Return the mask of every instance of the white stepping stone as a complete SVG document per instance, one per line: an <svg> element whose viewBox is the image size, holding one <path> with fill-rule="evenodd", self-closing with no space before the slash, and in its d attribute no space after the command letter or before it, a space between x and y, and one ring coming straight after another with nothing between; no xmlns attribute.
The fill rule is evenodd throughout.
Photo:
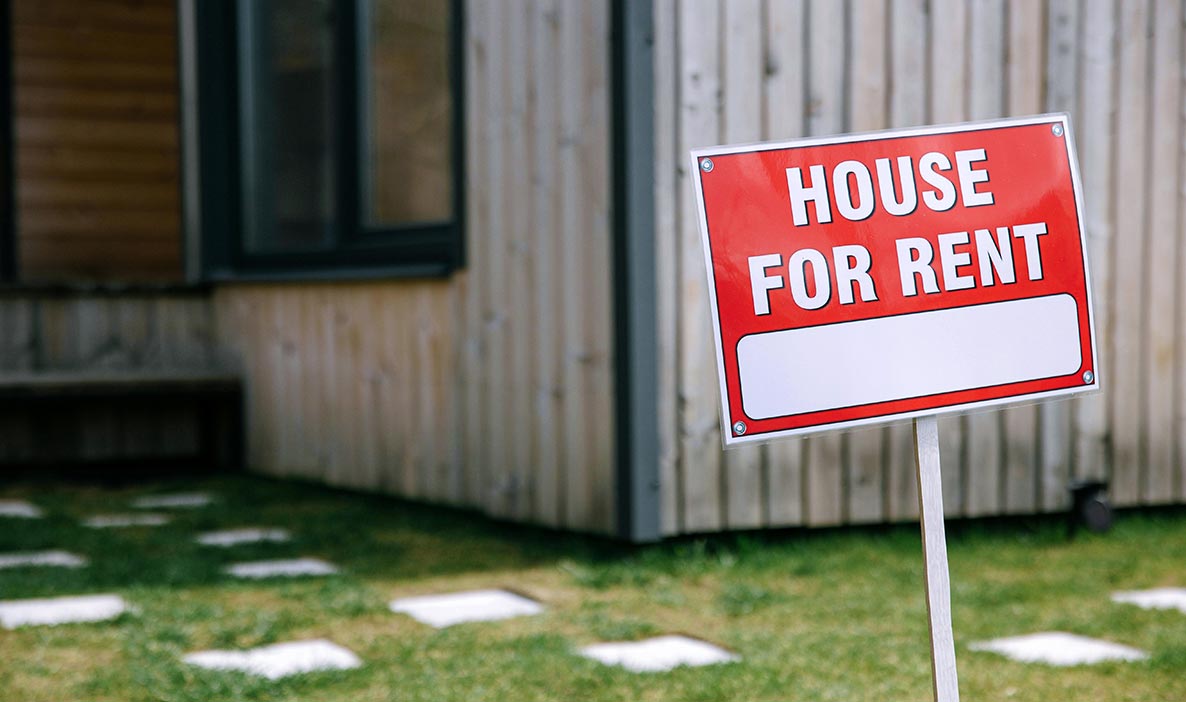
<svg viewBox="0 0 1186 702"><path fill-rule="evenodd" d="M66 597L47 599L35 599L0 601L0 626L10 629L24 626L95 622L107 620L117 617L128 609L126 602L120 596L106 594L98 595Z"/></svg>
<svg viewBox="0 0 1186 702"><path fill-rule="evenodd" d="M25 567L51 567L80 568L86 566L88 562L85 558L60 550L52 550L48 551L28 552L0 554L0 569L7 569Z"/></svg>
<svg viewBox="0 0 1186 702"><path fill-rule="evenodd" d="M1171 588L1167 587L1142 591L1119 592L1112 595L1112 601L1119 603L1133 604L1145 609L1176 609L1186 614L1186 588Z"/></svg>
<svg viewBox="0 0 1186 702"><path fill-rule="evenodd" d="M279 577L315 576L330 575L339 572L337 567L332 564L322 560L313 558L256 561L233 564L225 569L227 573L237 578L255 579Z"/></svg>
<svg viewBox="0 0 1186 702"><path fill-rule="evenodd" d="M199 544L220 547L231 547L244 544L267 542L287 542L292 538L287 530L275 528L243 528L241 529L207 532L199 535L196 540Z"/></svg>
<svg viewBox="0 0 1186 702"><path fill-rule="evenodd" d="M658 672L671 670L680 666L702 666L739 661L740 657L714 645L699 640L677 635L669 635L633 642L614 642L591 645L580 649L580 655L608 665L617 665L633 672Z"/></svg>
<svg viewBox="0 0 1186 702"><path fill-rule="evenodd" d="M149 527L162 526L170 521L169 517L163 514L147 513L139 514L125 514L97 515L86 519L81 523L86 527L95 529L137 527Z"/></svg>
<svg viewBox="0 0 1186 702"><path fill-rule="evenodd" d="M1043 663L1055 666L1089 665L1107 661L1137 661L1147 658L1147 654L1141 650L1107 641L1080 636L1063 632L1042 632L1033 634L972 643L969 648L975 651L991 651L1020 662Z"/></svg>
<svg viewBox="0 0 1186 702"><path fill-rule="evenodd" d="M202 492L190 492L186 493L176 493L145 496L132 501L132 506L139 509L199 508L207 506L213 502L213 497L210 493Z"/></svg>
<svg viewBox="0 0 1186 702"><path fill-rule="evenodd" d="M545 610L538 602L501 590L478 590L444 595L431 595L397 599L388 604L392 612L408 614L418 621L438 628L442 628L465 622L492 621L539 614Z"/></svg>
<svg viewBox="0 0 1186 702"><path fill-rule="evenodd" d="M274 680L292 675L327 670L342 670L358 668L363 662L350 650L324 639L283 643L239 651L218 650L202 651L186 655L183 659L186 663L209 669L222 670L236 670Z"/></svg>
<svg viewBox="0 0 1186 702"><path fill-rule="evenodd" d="M20 500L6 500L0 500L0 517L32 519L42 518L44 515L41 509L34 505L26 501Z"/></svg>

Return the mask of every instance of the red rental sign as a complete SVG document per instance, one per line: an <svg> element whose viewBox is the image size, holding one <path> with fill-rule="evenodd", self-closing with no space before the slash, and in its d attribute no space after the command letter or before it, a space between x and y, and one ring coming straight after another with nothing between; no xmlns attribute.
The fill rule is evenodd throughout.
<svg viewBox="0 0 1186 702"><path fill-rule="evenodd" d="M725 445L1088 391L1099 388L1077 164L1066 115L1045 116L764 144L705 148L692 152L716 343Z"/></svg>

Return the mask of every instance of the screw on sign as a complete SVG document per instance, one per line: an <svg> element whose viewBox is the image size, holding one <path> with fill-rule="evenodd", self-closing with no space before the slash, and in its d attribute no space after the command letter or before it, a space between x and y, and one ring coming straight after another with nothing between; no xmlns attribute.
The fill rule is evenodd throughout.
<svg viewBox="0 0 1186 702"><path fill-rule="evenodd" d="M691 153L712 312L725 444L729 446L909 418L914 420L936 700L957 701L935 414L1097 391L1099 382L1077 163L1066 115L1043 116L772 143L697 149Z"/></svg>

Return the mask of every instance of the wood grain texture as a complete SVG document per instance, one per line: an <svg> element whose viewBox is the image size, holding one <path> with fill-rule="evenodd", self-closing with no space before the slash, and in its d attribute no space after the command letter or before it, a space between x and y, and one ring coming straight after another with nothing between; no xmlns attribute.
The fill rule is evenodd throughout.
<svg viewBox="0 0 1186 702"><path fill-rule="evenodd" d="M1151 120L1149 152L1150 163L1147 231L1143 283L1144 290L1142 328L1142 379L1144 402L1142 457L1145 468L1140 487L1140 501L1144 504L1168 503L1175 500L1175 388L1171 380L1175 374L1175 349L1179 333L1174 324L1165 322L1175 317L1176 289L1181 275L1176 267L1181 228L1177 200L1181 190L1182 110L1182 5L1178 2L1157 0L1152 9L1152 84L1150 88Z"/></svg>
<svg viewBox="0 0 1186 702"><path fill-rule="evenodd" d="M148 32L141 30L93 26L85 31L64 34L61 30L63 22L38 23L26 15L23 19L22 32L13 36L13 43L17 52L24 56L54 60L75 59L90 61L109 58L126 63L167 64L176 58L176 38L167 32Z"/></svg>
<svg viewBox="0 0 1186 702"><path fill-rule="evenodd" d="M119 0L89 0L85 3L78 3L67 0L39 0L35 2L14 2L11 10L14 22L24 25L58 27L65 25L109 29L132 30L172 30L176 20L173 5L166 3Z"/></svg>
<svg viewBox="0 0 1186 702"><path fill-rule="evenodd" d="M930 4L930 34L929 55L931 79L927 120L934 124L961 122L967 119L968 93L969 4L960 2L941 2ZM944 415L939 421L942 438L943 463L945 470L943 485L944 495L943 505L948 515L957 516L964 513L968 472L966 434L967 418L959 415Z"/></svg>
<svg viewBox="0 0 1186 702"><path fill-rule="evenodd" d="M723 84L727 86L722 108L722 140L727 143L758 142L762 137L762 111L754 108L762 102L763 57L761 0L727 0L724 4L724 34L722 50L725 55ZM725 451L722 484L726 527L733 529L755 528L762 525L764 505L762 467L764 455L761 446L742 446Z"/></svg>
<svg viewBox="0 0 1186 702"><path fill-rule="evenodd" d="M659 433L660 529L665 534L680 533L683 522L683 495L679 456L681 448L678 405L678 326L683 309L678 288L682 218L691 215L677 207L681 200L678 187L685 184L679 174L684 167L684 160L678 144L677 114L679 105L677 0L656 0L655 7L654 79L655 143L655 242L656 264L655 275L657 335L657 390L661 400L657 403Z"/></svg>
<svg viewBox="0 0 1186 702"><path fill-rule="evenodd" d="M561 403L557 390L561 387L563 350L558 340L563 318L557 305L553 303L553 291L563 278L559 268L560 246L553 233L559 229L557 174L560 126L556 114L561 92L561 74L555 62L546 60L559 50L560 38L555 20L559 9L559 0L541 0L532 7L529 27L533 49L533 95L536 102L528 112L532 119L533 150L531 192L534 237L531 246L537 260L534 267L535 283L532 295L532 317L535 322L536 340L532 370L532 416L535 427L532 461L538 467L533 496L534 509L543 523L559 527L562 521L564 474L560 469L561 441Z"/></svg>
<svg viewBox="0 0 1186 702"><path fill-rule="evenodd" d="M969 30L967 95L968 107L967 118L974 120L991 119L1003 116L1005 111L1006 61L1007 36L1004 0L974 0L970 3L967 19ZM1002 498L1004 458L1002 448L1004 444L1002 414L998 412L973 412L965 418L966 465L964 471L963 514L970 517L1002 512Z"/></svg>
<svg viewBox="0 0 1186 702"><path fill-rule="evenodd" d="M766 0L763 68L763 93L762 104L764 139L779 140L803 136L806 132L806 94L805 89L807 52L805 15L807 0ZM790 526L802 524L804 516L803 472L805 441L797 438L771 442L763 447L766 468L765 491L767 523L772 526Z"/></svg>
<svg viewBox="0 0 1186 702"><path fill-rule="evenodd" d="M718 391L704 266L692 186L685 166L679 184L681 219L679 357L679 377L678 404L681 430L680 469L682 474L684 530L691 532L719 530L723 525L721 498L721 429L718 408ZM679 156L686 162L690 149L720 142L721 105L720 0L693 0L679 5Z"/></svg>
<svg viewBox="0 0 1186 702"><path fill-rule="evenodd" d="M810 0L807 9L808 36L807 47L810 58L808 62L806 132L812 136L844 133L849 119L846 109L846 84L845 65L849 49L846 39L846 4L827 0ZM808 525L821 526L840 524L844 518L843 439L839 433L831 433L806 438L804 509L805 521Z"/></svg>
<svg viewBox="0 0 1186 702"><path fill-rule="evenodd" d="M483 266L468 266L456 279L464 297L464 311L459 324L462 348L460 395L462 432L460 441L463 456L479 456L484 454L484 404L481 398L485 385L483 376L487 353L485 330L486 320L483 302ZM488 85L493 79L489 48L487 3L472 3L467 6L466 38L466 136L468 144L484 144L493 138L486 115L491 111L488 101ZM465 492L461 504L476 508L484 505L487 465L485 461L464 461L460 462ZM467 216L486 225L490 217L490 188L477 188L467 194ZM488 149L468 148L466 154L467 173L486 173ZM486 261L487 236L467 237L466 253L470 260ZM557 494L557 509L563 510L563 494ZM391 483L389 489L400 489Z"/></svg>
<svg viewBox="0 0 1186 702"><path fill-rule="evenodd" d="M488 218L483 224L485 233L481 304L487 365L478 379L482 386L483 443L479 455L483 456L486 474L482 488L482 502L493 515L508 516L508 505L513 496L512 468L509 464L509 433L513 425L507 421L510 384L505 374L509 363L507 329L508 321L506 263L507 259L509 183L505 181L513 172L505 157L508 138L509 107L507 99L511 74L508 65L507 26L516 20L503 12L493 12L487 22L488 80L483 84L488 132L485 148L488 152L484 171L478 175L487 185ZM562 173L567 188L572 178ZM574 228L569 220L565 223L567 231ZM408 483L404 489L413 489Z"/></svg>
<svg viewBox="0 0 1186 702"><path fill-rule="evenodd" d="M894 0L891 4L889 21L890 33L890 103L889 126L898 128L922 125L927 122L928 104L927 61L929 36L926 7L923 0ZM910 422L899 422L885 429L887 448L885 492L886 515L889 520L908 520L918 517L917 488L917 475L914 463L913 438Z"/></svg>
<svg viewBox="0 0 1186 702"><path fill-rule="evenodd" d="M909 424L723 454L706 284L686 155L690 147L1054 110L1071 112L1082 168L1086 225L1102 360L1111 364L1120 349L1134 364L1114 388L1114 366L1099 368L1106 392L1091 398L943 420L943 505L950 516L1061 510L1071 478L1111 475L1127 500L1156 501L1184 490L1181 430L1186 424L1182 266L1182 91L1172 58L1182 53L1180 7L1171 2L977 0L969 3L886 0L873 2L658 0L656 7L656 276L659 300L661 522L666 534L771 526L908 520L918 517L918 481ZM468 136L476 147L467 154L471 265L451 282L325 286L308 299L284 286L219 291L219 319L243 317L248 346L239 349L264 394L295 387L326 407L297 428L343 412L374 412L391 431L380 441L369 440L370 427L322 421L316 444L337 477L344 470L399 494L469 504L509 518L597 531L612 523L612 364L609 327L607 75L608 4L523 0L499 6L473 1L467 26ZM281 353L285 375L333 366L330 380L296 383L272 374L265 331L246 329L251 314L232 303L238 296L300 329L321 329L297 363ZM1140 169L1167 186L1132 190L1134 206L1109 195ZM261 419L266 441L295 430L268 424L284 418ZM439 425L456 430L455 449L440 440ZM78 165L69 182L87 182L90 166ZM1124 319L1118 306L1131 303L1146 311ZM298 312L266 298L293 295ZM380 316L375 328L359 329L356 318ZM1110 454L1107 439L1117 429L1125 440ZM148 166L129 164L121 177L133 178ZM274 462L273 446L252 454ZM112 102L112 113L137 107ZM253 401L253 412L277 411Z"/></svg>
<svg viewBox="0 0 1186 702"><path fill-rule="evenodd" d="M1085 134L1083 121L1097 111L1079 111L1079 93L1080 3L1074 0L1052 0L1048 3L1045 72L1045 110L1072 112L1079 121L1074 127L1078 129L1081 167L1085 162L1088 140L1094 135L1093 143L1097 145L1107 140L1102 134ZM1039 407L1039 480L1035 489L1038 508L1046 511L1062 509L1068 504L1067 485L1073 476L1076 413L1094 403L1100 413L1104 407L1099 398L1085 401L1045 403ZM1089 213L1108 201L1107 197L1089 196L1085 193ZM1088 213L1085 224L1089 232L1097 225ZM1097 334L1099 320L1104 303L1096 302ZM1093 281L1097 262L1089 257L1093 270ZM1095 129L1105 128L1097 123Z"/></svg>
<svg viewBox="0 0 1186 702"><path fill-rule="evenodd" d="M1071 401L1048 402L942 420L944 508L949 516L1058 511L1068 504L1067 485L1075 478L1112 478L1122 502L1142 503L1184 499L1186 485L1186 396L1185 291L1178 272L1186 261L1181 235L1186 204L1181 183L1185 171L1181 74L1182 6L1169 0L1024 0L823 2L767 0L760 11L765 28L761 99L755 100L747 78L753 51L727 49L742 10L726 8L712 32L703 24L718 19L716 5L667 7L669 43L684 50L666 58L658 76L671 76L657 97L664 119L656 133L705 134L699 145L747 118L744 105L761 114L765 139L1055 111L1070 112L1084 189L1084 222L1090 263L1103 393ZM908 423L835 439L773 442L764 449L765 524L778 525L912 519L918 514L913 442ZM676 416L676 432L685 437L711 424L718 399L702 387L690 395L686 349L660 362L683 359L678 384L665 386L664 401ZM703 284L687 274L702 275L698 239L688 236L672 243L683 267L678 279L667 278L679 330L701 324L702 302L680 295ZM698 469L707 459L685 439L663 489L678 493L682 510L711 512L719 494L683 491L689 465ZM680 220L684 233L694 212L685 180L675 183L679 199L657 200L659 222ZM731 470L718 483L731 506L735 497ZM690 143L685 138L669 157L678 169ZM663 523L667 533L693 531L676 518ZM699 69L708 65L707 80L722 77L720 84L704 85Z"/></svg>
<svg viewBox="0 0 1186 702"><path fill-rule="evenodd" d="M614 394L613 328L611 283L610 199L611 167L609 162L610 88L609 82L610 8L607 2L582 3L583 13L581 19L585 41L582 57L583 113L587 121L582 127L581 151L577 154L583 165L582 235L584 268L581 274L583 284L580 290L587 312L584 322L581 348L574 358L580 365L582 376L580 395L590 421L581 431L586 432L588 449L584 457L589 467L584 500L589 506L589 522L597 531L610 532L615 526L615 473L616 439L613 420Z"/></svg>
<svg viewBox="0 0 1186 702"><path fill-rule="evenodd" d="M614 529L613 330L611 308L609 129L609 3L523 0L498 5L475 1L467 4L467 267L448 279L309 284L223 285L214 294L219 339L248 375L249 454L253 468L270 474L291 475L433 502L473 507L501 518L600 533Z"/></svg>
<svg viewBox="0 0 1186 702"><path fill-rule="evenodd" d="M1085 221L1095 309L1097 344L1101 353L1100 382L1106 389L1101 395L1075 401L1073 473L1077 478L1105 479L1113 469L1109 452L1110 415L1109 406L1113 396L1124 386L1115 384L1112 375L1115 363L1112 353L1114 306L1112 299L1113 261L1112 240L1122 234L1114 220L1116 199L1112 192L1117 181L1114 176L1118 122L1116 74L1120 51L1116 2L1109 0L1092 0L1082 5L1082 36L1078 44L1081 54L1078 123L1079 145L1084 192ZM1132 236L1140 230L1125 226L1124 236ZM1068 501L1064 485L1059 496L1065 505ZM1133 465L1122 470L1139 470L1139 466Z"/></svg>
<svg viewBox="0 0 1186 702"><path fill-rule="evenodd" d="M1175 372L1173 380L1175 399L1173 428L1175 437L1173 461L1175 466L1173 478L1175 500L1180 503L1186 500L1186 342L1182 337L1186 330L1186 286L1179 273L1175 294L1177 311L1173 322L1176 332L1174 359ZM1178 211L1179 241L1175 259L1178 272L1186 269L1186 245L1182 245L1182 238L1186 233L1186 188L1178 188ZM1186 125L1181 125L1184 136L1178 147L1180 163L1178 179L1186 179ZM1182 96L1182 113L1186 116L1186 89Z"/></svg>
<svg viewBox="0 0 1186 702"><path fill-rule="evenodd" d="M781 0L657 0L656 6L656 210L662 522L665 534L739 528L915 519L919 510L913 439L908 424L722 453L715 369L700 241L686 159L690 147L1052 110L1071 112L1084 189L1084 209L1104 391L1094 397L943 420L944 503L949 515L1061 510L1073 477L1110 477L1121 505L1186 500L1186 306L1183 175L1182 6L1173 0L978 0L974 2ZM476 508L511 519L606 533L614 522L612 323L610 315L609 3L526 0L498 3L467 2L467 268L448 280L309 285L222 286L214 303L151 298L73 302L58 298L0 304L5 328L14 330L0 351L11 364L192 363L216 356L215 336L249 376L250 457L259 469ZM173 5L98 0L82 4L15 1L20 249L30 275L98 278L179 276L175 74L172 60ZM135 423L86 429L74 422L51 440L77 443L98 456L128 445L185 445L182 429L154 429Z"/></svg>
<svg viewBox="0 0 1186 702"><path fill-rule="evenodd" d="M169 0L124 3L101 0L81 4L56 0L15 0L12 4L14 139L17 213L16 227L20 277L26 280L173 280L181 278L176 8Z"/></svg>
<svg viewBox="0 0 1186 702"><path fill-rule="evenodd" d="M1043 69L1045 36L1043 32L1045 8L1043 3L1024 0L1009 0L1005 10L1008 19L1005 109L1007 114L1015 116L1034 114L1043 111ZM1006 409L1002 413L1003 435L1003 511L1010 513L1027 513L1035 510L1039 500L1038 492L1040 475L1038 462L1040 445L1038 440L1039 406L1027 404Z"/></svg>
<svg viewBox="0 0 1186 702"><path fill-rule="evenodd" d="M528 84L534 71L527 40L528 12L525 0L514 0L503 5L501 14L506 18L504 40L509 52L504 63L507 77L501 84L506 89L510 119L505 121L506 149L502 157L505 167L502 177L506 239L505 243L506 321L507 363L502 372L509 383L502 396L508 432L517 435L508 448L507 466L511 489L507 493L506 509L509 516L521 519L530 514L535 481L529 476L530 452L534 440L535 424L531 416L531 395L528 391L533 347L525 340L536 338L529 300L530 289L534 284L536 255L529 243L530 232L531 168L525 165L533 162L529 147L529 132L536 112L528 109Z"/></svg>
<svg viewBox="0 0 1186 702"><path fill-rule="evenodd" d="M885 60L888 48L889 3L885 0L870 0L853 4L848 15L848 32L852 46L852 55L849 61L848 102L851 113L849 130L857 132L888 128L889 65ZM885 432L881 426L849 431L842 439L846 442L843 468L847 493L845 497L845 518L850 523L880 522L885 518Z"/></svg>
<svg viewBox="0 0 1186 702"><path fill-rule="evenodd" d="M1144 246L1147 235L1147 206L1145 197L1148 180L1147 148L1149 53L1148 37L1151 17L1148 0L1121 2L1120 11L1116 125L1116 198L1115 219L1118 235L1112 238L1110 250L1114 278L1108 298L1112 306L1110 345L1110 405L1111 466L1133 466L1134 470L1117 471L1113 473L1111 494L1117 505L1130 505L1138 502L1144 459L1141 450L1141 433L1143 394L1140 357L1142 304L1145 270Z"/></svg>

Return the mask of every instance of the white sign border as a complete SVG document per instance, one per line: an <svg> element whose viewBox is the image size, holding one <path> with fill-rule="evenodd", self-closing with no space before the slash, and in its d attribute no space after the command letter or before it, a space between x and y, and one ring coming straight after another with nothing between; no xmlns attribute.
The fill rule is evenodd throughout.
<svg viewBox="0 0 1186 702"><path fill-rule="evenodd" d="M876 424L888 424L930 415L949 414L1009 405L1026 404L1042 400L1091 393L1100 390L1099 368L1103 365L1097 346L1091 277L1085 228L1081 175L1068 112L1060 112L1013 118L987 120L796 139L773 142L755 142L699 148L690 151L690 167L693 174L703 257L706 268L718 377L722 443L726 449L784 438L851 429ZM793 429L735 436L732 430L733 420L729 408L715 279L711 257L700 161L704 157L889 139L913 136L929 136L1035 124L1061 124L1070 166L1083 261L1093 369L1093 381L1080 386L972 402Z"/></svg>

